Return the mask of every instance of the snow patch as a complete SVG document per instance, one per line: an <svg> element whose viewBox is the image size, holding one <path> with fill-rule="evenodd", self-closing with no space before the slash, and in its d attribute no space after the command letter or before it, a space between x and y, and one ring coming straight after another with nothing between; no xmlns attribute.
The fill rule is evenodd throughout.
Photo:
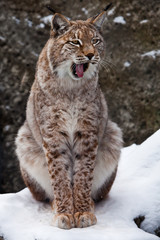
<svg viewBox="0 0 160 240"><path fill-rule="evenodd" d="M31 54L37 57L40 55L38 54L34 51L30 52L33 53Z"/></svg>
<svg viewBox="0 0 160 240"><path fill-rule="evenodd" d="M10 110L10 106L8 105L6 105L5 109L8 110Z"/></svg>
<svg viewBox="0 0 160 240"><path fill-rule="evenodd" d="M126 24L126 22L123 16L119 16L115 18L114 18L113 22L115 23L124 24L122 25Z"/></svg>
<svg viewBox="0 0 160 240"><path fill-rule="evenodd" d="M24 43L22 41L18 40L18 43L22 46L24 46Z"/></svg>
<svg viewBox="0 0 160 240"><path fill-rule="evenodd" d="M51 18L52 20L53 15L50 15L46 16L42 18L41 19L42 22L44 22L44 24L50 24L51 22Z"/></svg>
<svg viewBox="0 0 160 240"><path fill-rule="evenodd" d="M89 15L87 14L89 13L87 9L83 7L82 10L85 14L85 15Z"/></svg>
<svg viewBox="0 0 160 240"><path fill-rule="evenodd" d="M0 40L3 41L7 41L5 40L7 39L2 36L0 36Z"/></svg>
<svg viewBox="0 0 160 240"><path fill-rule="evenodd" d="M159 173L160 165L160 130L159 130L139 146L134 144L129 147L123 149L118 169L117 176L108 198L96 205L95 211L98 221L96 225L83 229L74 228L70 230L64 230L51 226L53 215L50 205L41 203L34 200L30 192L27 188L18 193L0 195L0 237L1 235L8 240L31 240L35 239L48 240L60 240L72 239L81 240L86 240L90 239L95 240L99 239L104 240L158 240L159 238L154 235L154 231L160 226L160 177ZM133 220L133 219L141 215L146 217L145 218L141 225L142 230L137 227Z"/></svg>
<svg viewBox="0 0 160 240"><path fill-rule="evenodd" d="M10 125L6 125L4 128L4 131L7 132L10 130L11 126Z"/></svg>
<svg viewBox="0 0 160 240"><path fill-rule="evenodd" d="M148 20L146 19L141 21L140 20L140 24L144 24L148 22Z"/></svg>
<svg viewBox="0 0 160 240"><path fill-rule="evenodd" d="M44 23L40 23L40 24L36 26L36 29L40 29L45 28L45 24Z"/></svg>
<svg viewBox="0 0 160 240"><path fill-rule="evenodd" d="M153 50L148 52L147 52L141 55L143 57L147 56L150 57L154 58L154 59L158 56L160 56L160 50Z"/></svg>
<svg viewBox="0 0 160 240"><path fill-rule="evenodd" d="M124 67L128 67L132 64L131 63L127 61L124 63Z"/></svg>
<svg viewBox="0 0 160 240"><path fill-rule="evenodd" d="M14 16L12 16L12 19L17 23L15 24L20 24L20 20Z"/></svg>
<svg viewBox="0 0 160 240"><path fill-rule="evenodd" d="M115 7L110 10L108 10L107 15L109 16L113 15L116 8Z"/></svg>
<svg viewBox="0 0 160 240"><path fill-rule="evenodd" d="M28 26L28 27L32 27L33 24L31 20L27 19L25 19L25 21Z"/></svg>

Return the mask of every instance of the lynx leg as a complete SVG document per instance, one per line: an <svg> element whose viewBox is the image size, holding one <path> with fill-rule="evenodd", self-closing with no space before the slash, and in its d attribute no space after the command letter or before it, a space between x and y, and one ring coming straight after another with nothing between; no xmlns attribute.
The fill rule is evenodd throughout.
<svg viewBox="0 0 160 240"><path fill-rule="evenodd" d="M98 145L96 132L93 130L94 126L89 132L88 130L81 132L83 133L79 132L76 134L75 146L74 152L75 150L74 176L73 174L73 191L75 212L74 216L75 222L76 227L82 228L90 226L96 224L97 220L96 221L96 217L94 214L94 203L91 197L91 190L93 178L93 172L94 168Z"/></svg>
<svg viewBox="0 0 160 240"><path fill-rule="evenodd" d="M111 188L113 183L116 176L117 168L123 141L122 140L122 135L121 131L116 124L110 121L108 121L108 123L104 137L99 147L97 156L96 160L96 164L94 170L94 174L92 188L92 199L96 202L101 200L106 197Z"/></svg>
<svg viewBox="0 0 160 240"><path fill-rule="evenodd" d="M56 214L54 216L52 224L60 228L67 229L74 227L74 220L73 216L74 210L73 199L71 179L71 166L69 156L69 150L65 143L65 136L60 133L54 131L53 135L55 139L50 138L47 142L44 141L43 145L48 165L48 170L50 175L50 179L52 186L54 194L53 208L54 208Z"/></svg>

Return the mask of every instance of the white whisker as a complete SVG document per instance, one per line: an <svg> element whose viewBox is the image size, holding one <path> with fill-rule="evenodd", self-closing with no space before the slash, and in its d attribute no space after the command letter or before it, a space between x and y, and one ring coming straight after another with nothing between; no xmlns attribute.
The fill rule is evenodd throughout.
<svg viewBox="0 0 160 240"><path fill-rule="evenodd" d="M116 71L116 67L110 60L106 58L107 59L104 59L100 62L100 66L106 70L108 72L112 71Z"/></svg>

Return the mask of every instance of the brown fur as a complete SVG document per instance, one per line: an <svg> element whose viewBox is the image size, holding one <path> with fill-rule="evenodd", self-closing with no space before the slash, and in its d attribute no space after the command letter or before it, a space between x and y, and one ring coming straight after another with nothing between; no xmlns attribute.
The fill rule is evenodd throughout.
<svg viewBox="0 0 160 240"><path fill-rule="evenodd" d="M105 197L111 187L115 177L122 144L122 139L121 132L117 125L108 119L108 112L106 102L98 84L98 75L100 63L104 55L104 40L100 33L100 25L104 17L102 12L97 18L90 19L86 21L69 21L63 16L59 14L54 15L52 21L52 25L50 38L43 49L39 57L36 74L27 105L26 121L20 129L16 140L17 150L16 150L20 163L21 170L24 181L29 188L33 195L38 200L43 200L50 199L55 210L55 214L53 224L61 228L68 229L74 227L86 227L96 223L96 218L94 214L94 206L93 199L97 201ZM77 74L77 66L82 66L83 63L83 76L80 77L74 73L74 67L75 65ZM86 72L84 68L86 65Z"/></svg>

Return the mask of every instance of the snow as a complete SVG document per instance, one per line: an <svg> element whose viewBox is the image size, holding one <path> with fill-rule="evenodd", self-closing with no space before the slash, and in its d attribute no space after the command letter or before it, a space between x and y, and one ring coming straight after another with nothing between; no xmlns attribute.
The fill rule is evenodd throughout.
<svg viewBox="0 0 160 240"><path fill-rule="evenodd" d="M124 63L124 67L128 67L132 64L131 63L127 61Z"/></svg>
<svg viewBox="0 0 160 240"><path fill-rule="evenodd" d="M40 23L40 24L36 26L36 29L45 28L45 24L44 23Z"/></svg>
<svg viewBox="0 0 160 240"><path fill-rule="evenodd" d="M11 127L10 125L6 125L3 129L5 132L9 131Z"/></svg>
<svg viewBox="0 0 160 240"><path fill-rule="evenodd" d="M53 15L50 15L46 16L42 18L41 19L42 22L44 22L44 24L50 24L51 22L51 18L52 20Z"/></svg>
<svg viewBox="0 0 160 240"><path fill-rule="evenodd" d="M33 199L32 195L27 188L17 193L5 194L0 194L0 236L2 235L7 240L53 240L51 239L58 240L86 240L90 239L95 240L153 240L160 239L152 233L160 226L160 177L159 173L160 165L160 130L159 130L144 142L140 145L134 144L123 149L116 179L108 198L96 205L95 211L98 221L96 225L82 229L75 228L68 230L59 229L51 225L53 214L50 205L40 203ZM139 216L145 216L145 219L141 225L142 230L137 227L133 220L133 219Z"/></svg>
<svg viewBox="0 0 160 240"><path fill-rule="evenodd" d="M17 23L15 24L20 24L20 20L14 16L12 16L12 19Z"/></svg>
<svg viewBox="0 0 160 240"><path fill-rule="evenodd" d="M119 16L115 18L114 18L113 22L116 23L122 24L126 24L126 22L124 18L122 17L124 16Z"/></svg>
<svg viewBox="0 0 160 240"><path fill-rule="evenodd" d="M114 14L115 8L116 7L112 8L111 10L108 10L107 15L110 16Z"/></svg>
<svg viewBox="0 0 160 240"><path fill-rule="evenodd" d="M88 14L88 10L87 9L83 7L82 10L87 16Z"/></svg>
<svg viewBox="0 0 160 240"><path fill-rule="evenodd" d="M7 41L5 40L7 39L2 36L0 36L0 40L3 41Z"/></svg>
<svg viewBox="0 0 160 240"><path fill-rule="evenodd" d="M153 50L148 52L147 52L141 55L143 57L147 56L150 57L154 58L155 60L156 56L160 56L160 50Z"/></svg>
<svg viewBox="0 0 160 240"><path fill-rule="evenodd" d="M141 21L140 20L140 24L144 24L148 22L148 21L149 20L145 19Z"/></svg>
<svg viewBox="0 0 160 240"><path fill-rule="evenodd" d="M24 42L23 42L19 40L18 39L18 44L21 44L19 45L24 46Z"/></svg>
<svg viewBox="0 0 160 240"><path fill-rule="evenodd" d="M31 20L27 19L25 19L25 21L28 26L28 27L32 27L33 24Z"/></svg>
<svg viewBox="0 0 160 240"><path fill-rule="evenodd" d="M36 57L38 57L40 55L34 51L31 52L33 56L34 55Z"/></svg>

